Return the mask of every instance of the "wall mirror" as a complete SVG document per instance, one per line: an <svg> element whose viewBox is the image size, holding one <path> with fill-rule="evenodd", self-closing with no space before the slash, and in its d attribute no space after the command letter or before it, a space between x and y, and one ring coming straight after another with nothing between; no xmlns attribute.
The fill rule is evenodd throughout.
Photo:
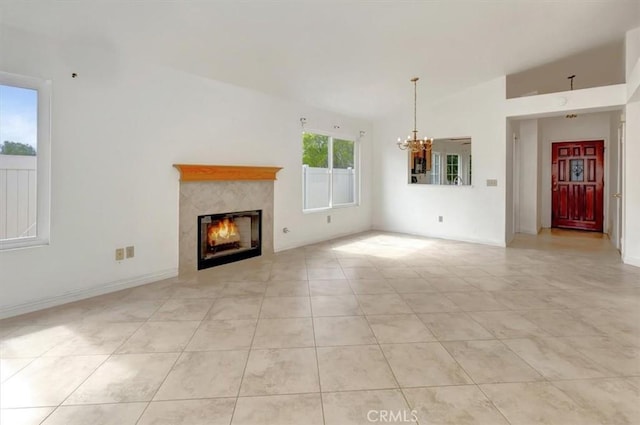
<svg viewBox="0 0 640 425"><path fill-rule="evenodd" d="M423 151L415 153L409 151L409 183L414 184L455 185L460 186L471 185L472 179L472 170L471 137L459 137L457 138L442 138L433 140L432 146L430 154L431 158L430 165L428 159L429 151Z"/></svg>

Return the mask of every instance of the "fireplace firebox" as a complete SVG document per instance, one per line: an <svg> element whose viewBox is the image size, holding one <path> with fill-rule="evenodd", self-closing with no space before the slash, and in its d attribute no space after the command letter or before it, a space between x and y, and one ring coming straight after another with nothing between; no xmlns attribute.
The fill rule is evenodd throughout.
<svg viewBox="0 0 640 425"><path fill-rule="evenodd" d="M261 226L262 209L252 211L234 212L219 214L213 214L198 216L197 222L198 228L198 270L204 269L261 255L262 251L261 242L262 231Z"/></svg>

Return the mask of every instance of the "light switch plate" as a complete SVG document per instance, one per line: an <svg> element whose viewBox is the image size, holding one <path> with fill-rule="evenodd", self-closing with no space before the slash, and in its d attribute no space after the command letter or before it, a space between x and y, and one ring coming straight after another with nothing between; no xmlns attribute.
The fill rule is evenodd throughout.
<svg viewBox="0 0 640 425"><path fill-rule="evenodd" d="M498 186L498 180L496 179L487 179L486 181L486 185L489 186Z"/></svg>

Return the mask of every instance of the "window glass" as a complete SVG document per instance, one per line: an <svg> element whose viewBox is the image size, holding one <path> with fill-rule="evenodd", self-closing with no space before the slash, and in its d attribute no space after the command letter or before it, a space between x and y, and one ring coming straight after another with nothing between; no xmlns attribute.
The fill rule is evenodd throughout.
<svg viewBox="0 0 640 425"><path fill-rule="evenodd" d="M329 143L329 137L317 134L309 133L305 133L303 136L303 164L313 168L327 168L329 157L328 153Z"/></svg>
<svg viewBox="0 0 640 425"><path fill-rule="evenodd" d="M440 184L441 176L441 154L433 151L432 156L431 180L430 183L433 184Z"/></svg>
<svg viewBox="0 0 640 425"><path fill-rule="evenodd" d="M37 232L37 163L38 141L38 90L0 84L0 240L8 240L35 237Z"/></svg>
<svg viewBox="0 0 640 425"><path fill-rule="evenodd" d="M332 199L332 205L341 205L355 203L355 142L347 140L333 139L332 150L333 151L332 190L333 194Z"/></svg>
<svg viewBox="0 0 640 425"><path fill-rule="evenodd" d="M455 155L447 154L447 165L446 176L447 184L460 184L459 167L459 155Z"/></svg>

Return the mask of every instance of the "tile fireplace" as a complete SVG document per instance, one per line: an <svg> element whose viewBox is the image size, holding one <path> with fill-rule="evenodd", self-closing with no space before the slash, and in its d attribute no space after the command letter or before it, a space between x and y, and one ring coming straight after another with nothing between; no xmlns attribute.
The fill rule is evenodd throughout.
<svg viewBox="0 0 640 425"><path fill-rule="evenodd" d="M274 183L279 167L173 164L180 171L179 228L179 273L183 276L201 271L205 268L228 263L232 261L273 253L274 199ZM230 229L231 221L236 228Z"/></svg>

